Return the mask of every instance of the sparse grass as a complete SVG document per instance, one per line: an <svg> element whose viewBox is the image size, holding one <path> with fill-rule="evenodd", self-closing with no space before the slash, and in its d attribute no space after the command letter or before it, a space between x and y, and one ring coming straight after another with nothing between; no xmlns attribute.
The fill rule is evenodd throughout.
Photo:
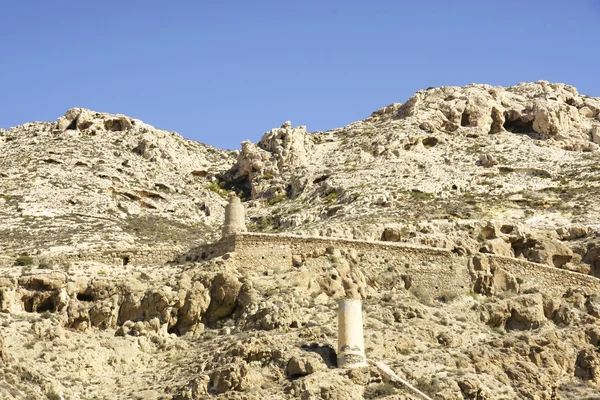
<svg viewBox="0 0 600 400"><path fill-rule="evenodd" d="M283 193L282 193L269 200L268 203L270 205L274 205L279 203L287 199L287 194Z"/></svg>
<svg viewBox="0 0 600 400"><path fill-rule="evenodd" d="M225 188L225 183L226 182L222 181L220 182L211 182L208 186L207 184L206 189L214 192L226 199L229 193Z"/></svg>
<svg viewBox="0 0 600 400"><path fill-rule="evenodd" d="M334 203L338 201L339 193L334 191L328 194L325 199L326 203L330 204Z"/></svg>
<svg viewBox="0 0 600 400"><path fill-rule="evenodd" d="M139 279L142 280L146 281L151 279L151 277L147 274L144 272L142 272L141 274L140 272Z"/></svg>
<svg viewBox="0 0 600 400"><path fill-rule="evenodd" d="M434 194L433 193L429 193L417 191L412 190L414 191L410 191L410 194L413 199L418 199L425 200L434 198Z"/></svg>
<svg viewBox="0 0 600 400"><path fill-rule="evenodd" d="M411 293L418 299L421 304L427 305L431 305L432 303L432 298L431 294L426 291L423 287L419 286L413 286L410 290Z"/></svg>
<svg viewBox="0 0 600 400"><path fill-rule="evenodd" d="M51 390L46 393L47 400L60 400L62 399L61 395L52 390Z"/></svg>
<svg viewBox="0 0 600 400"><path fill-rule="evenodd" d="M34 260L31 256L23 255L19 255L15 260L14 266L29 266L33 265L34 261Z"/></svg>

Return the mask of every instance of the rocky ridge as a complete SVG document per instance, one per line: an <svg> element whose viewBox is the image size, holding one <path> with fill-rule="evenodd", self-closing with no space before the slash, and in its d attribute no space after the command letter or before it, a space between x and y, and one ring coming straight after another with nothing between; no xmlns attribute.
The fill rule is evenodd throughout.
<svg viewBox="0 0 600 400"><path fill-rule="evenodd" d="M485 85L435 88L419 92L405 103L387 106L363 120L332 131L311 133L287 123L266 133L259 143L243 142L241 152L220 151L126 117L73 108L55 123L35 123L0 131L0 269L0 398L243 399L283 398L328 399L380 398L409 399L410 394L386 381L375 367L348 371L335 369L336 299L350 291L363 299L366 353L370 360L384 360L395 372L435 399L593 399L600 387L600 294L565 284L561 296L549 296L542 287L520 285L518 277L488 282L459 295L441 292L431 298L385 262L367 262L354 252L317 248L309 260L294 260L291 268L235 263L235 252L202 261L113 265L91 260L56 263L51 256L123 249L180 249L182 253L200 243L217 239L228 189L244 197L250 230L414 243L449 249L456 255L472 258L472 276L495 271L477 255L487 253L527 259L550 266L598 276L600 269L599 149L600 100L581 95L571 86L536 82L504 89Z"/></svg>

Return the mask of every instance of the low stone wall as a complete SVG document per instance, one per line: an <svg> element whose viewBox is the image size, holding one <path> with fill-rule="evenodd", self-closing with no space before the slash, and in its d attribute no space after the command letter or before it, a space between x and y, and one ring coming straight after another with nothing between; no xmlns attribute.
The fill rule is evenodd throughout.
<svg viewBox="0 0 600 400"><path fill-rule="evenodd" d="M367 279L379 277L383 274L395 274L403 279L405 285L429 295L436 296L447 293L466 293L473 289L473 278L470 272L470 258L457 256L449 250L406 243L369 241L324 237L312 237L291 235L250 233L240 233L228 237L217 243L209 244L191 250L179 260L193 261L221 256L227 253L233 253L234 260L240 269L252 269L256 274L272 272L290 268L297 264L326 255L334 257L339 253L349 254L360 263L367 264L371 267L364 272ZM524 283L534 285L549 294L562 295L567 287L580 287L600 292L600 279L590 276L518 259L484 254L477 255L487 257L490 263L517 278Z"/></svg>
<svg viewBox="0 0 600 400"><path fill-rule="evenodd" d="M561 296L567 287L578 287L588 289L595 292L600 292L600 279L595 277L557 268L550 266L513 258L500 256L486 255L490 263L499 268L516 277L526 284L538 287L545 293Z"/></svg>
<svg viewBox="0 0 600 400"><path fill-rule="evenodd" d="M465 293L471 290L471 279L468 268L468 258L460 257L447 250L402 243L371 242L346 239L284 235L275 235L246 233L235 235L234 243L235 260L241 268L249 266L255 269L257 273L291 268L295 265L328 255L332 258L342 254L349 256L359 265L370 265L363 272L367 281L376 282L381 274L390 274L403 281L403 285L431 296L447 293Z"/></svg>
<svg viewBox="0 0 600 400"><path fill-rule="evenodd" d="M65 265L77 262L91 261L113 266L128 265L140 266L149 265L162 265L168 262L176 260L183 250L180 249L117 249L105 251L74 253L64 253L36 256L32 256L34 264ZM12 267L15 263L16 257L2 256L0 259L0 267Z"/></svg>

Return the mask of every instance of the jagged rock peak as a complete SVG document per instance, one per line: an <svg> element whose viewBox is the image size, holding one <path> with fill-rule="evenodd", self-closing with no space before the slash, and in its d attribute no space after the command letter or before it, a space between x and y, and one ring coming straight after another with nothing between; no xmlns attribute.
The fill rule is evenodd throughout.
<svg viewBox="0 0 600 400"><path fill-rule="evenodd" d="M579 94L575 87L563 84L540 81L531 83L523 83L506 88L481 84L472 84L464 87L446 86L419 91L401 106L393 105L374 112L371 118L389 118L413 120L422 130L432 133L438 131L453 133L461 127L470 127L492 134L506 131L527 134L540 139L553 139L559 141L569 141L574 150L594 150L596 146L590 144L593 140L593 133L600 120L600 99Z"/></svg>
<svg viewBox="0 0 600 400"><path fill-rule="evenodd" d="M72 108L57 120L55 129L60 132L68 130L86 131L93 133L98 133L104 131L126 131L130 130L136 126L146 126L142 121L119 114L114 114L102 113L83 108Z"/></svg>

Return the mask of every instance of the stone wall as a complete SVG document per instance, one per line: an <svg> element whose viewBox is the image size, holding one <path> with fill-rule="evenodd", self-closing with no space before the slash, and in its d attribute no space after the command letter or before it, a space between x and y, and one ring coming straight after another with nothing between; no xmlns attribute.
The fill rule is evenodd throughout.
<svg viewBox="0 0 600 400"><path fill-rule="evenodd" d="M336 257L351 257L359 264L370 265L364 271L367 281L381 281L380 277L385 274L395 276L407 289L418 290L426 295L433 296L455 293L465 293L471 291L474 284L470 266L470 258L457 256L449 250L416 245L407 243L366 241L336 238L250 233L244 233L231 236L213 244L209 244L190 250L181 260L191 261L211 258L231 253L238 268L246 273L267 274L287 269L307 263L316 264L323 256ZM490 263L516 278L529 287L534 286L549 294L562 295L567 287L581 287L600 292L600 279L594 277L514 258L481 254L477 255L487 257Z"/></svg>
<svg viewBox="0 0 600 400"><path fill-rule="evenodd" d="M226 238L221 242L202 246L187 253L182 260L195 261L223 255L230 251L237 268L246 273L267 274L289 269L304 263L331 265L325 262L326 258L349 257L358 265L370 265L363 271L367 281L375 282L380 275L385 273L395 276L405 287L419 290L428 295L453 292L458 293L465 293L471 290L471 279L468 268L468 258L460 257L447 250L402 243L385 243L333 238L243 233Z"/></svg>
<svg viewBox="0 0 600 400"><path fill-rule="evenodd" d="M161 265L174 260L176 260L183 250L174 248L175 249L118 249L107 251L72 253L62 253L36 256L32 256L34 264L63 265L79 262L88 261L92 261L112 266L127 265L143 266L146 265ZM9 267L14 266L16 257L1 256L0 261L0 267Z"/></svg>
<svg viewBox="0 0 600 400"><path fill-rule="evenodd" d="M571 287L577 287L589 289L595 292L600 292L600 279L595 277L553 267L547 265L534 263L524 260L506 257L490 255L486 255L490 263L519 279L522 283L528 286L534 286L546 293L554 295L562 296L566 288Z"/></svg>

